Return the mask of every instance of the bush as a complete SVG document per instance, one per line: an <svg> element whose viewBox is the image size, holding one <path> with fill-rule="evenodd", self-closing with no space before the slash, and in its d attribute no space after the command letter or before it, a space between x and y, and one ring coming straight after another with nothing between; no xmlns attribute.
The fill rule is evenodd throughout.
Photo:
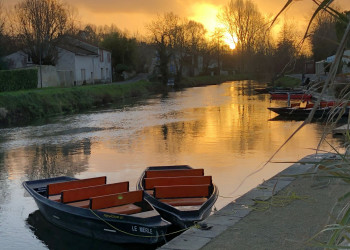
<svg viewBox="0 0 350 250"><path fill-rule="evenodd" d="M32 89L33 89L37 88L38 80L38 70L36 69L24 69L20 70L6 70L0 71L0 92L21 90Z"/></svg>

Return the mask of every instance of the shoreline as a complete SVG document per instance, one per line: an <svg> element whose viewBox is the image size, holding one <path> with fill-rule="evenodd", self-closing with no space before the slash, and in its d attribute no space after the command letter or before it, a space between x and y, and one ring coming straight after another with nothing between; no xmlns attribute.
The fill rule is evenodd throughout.
<svg viewBox="0 0 350 250"><path fill-rule="evenodd" d="M203 222L208 226L208 230L192 228L167 243L158 249L164 250L175 249L271 249L324 249L316 244L308 241L330 223L328 218L330 214L336 215L342 207L341 203L334 207L339 197L348 192L348 184L331 182L327 184L315 178L307 178L303 176L315 166L309 162L319 162L323 159L335 159L333 154L325 154L321 157L313 155L305 157L299 161L263 183L229 204L209 217ZM284 196L287 189L294 198L291 202L282 206L265 206L270 201L273 193L277 196ZM320 235L320 241L328 240L327 235Z"/></svg>
<svg viewBox="0 0 350 250"><path fill-rule="evenodd" d="M130 101L146 99L157 94L165 94L173 89L166 86L158 82L152 82L145 80L139 80L135 81L130 81L107 84L79 86L66 88L49 88L25 90L10 92L0 92L0 127L13 126L24 126L34 121L42 119L54 117L59 115L74 114L91 110L95 108L104 107L111 105L119 105ZM174 90L180 90L184 88L195 87L220 84L226 81L242 80L250 77L245 75L233 75L229 76L204 76L184 79Z"/></svg>

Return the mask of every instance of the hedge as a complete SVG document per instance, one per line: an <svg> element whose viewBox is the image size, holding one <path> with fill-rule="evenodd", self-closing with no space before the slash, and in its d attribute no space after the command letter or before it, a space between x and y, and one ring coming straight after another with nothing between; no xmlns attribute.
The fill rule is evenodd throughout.
<svg viewBox="0 0 350 250"><path fill-rule="evenodd" d="M19 70L0 70L0 92L11 91L24 90L29 89L33 89L37 88L38 80L38 70L36 69L21 69Z"/></svg>

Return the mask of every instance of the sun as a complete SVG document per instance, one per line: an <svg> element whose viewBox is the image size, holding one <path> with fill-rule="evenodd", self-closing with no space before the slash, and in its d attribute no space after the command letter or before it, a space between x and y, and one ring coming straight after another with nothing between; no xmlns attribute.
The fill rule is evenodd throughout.
<svg viewBox="0 0 350 250"><path fill-rule="evenodd" d="M227 31L224 36L224 40L227 45L228 45L231 50L233 50L237 47L236 46L238 40L236 36L232 38L232 37Z"/></svg>

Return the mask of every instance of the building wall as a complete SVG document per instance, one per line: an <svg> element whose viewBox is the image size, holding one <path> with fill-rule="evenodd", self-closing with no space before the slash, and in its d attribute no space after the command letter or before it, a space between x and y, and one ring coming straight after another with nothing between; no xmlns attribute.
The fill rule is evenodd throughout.
<svg viewBox="0 0 350 250"><path fill-rule="evenodd" d="M69 51L59 48L58 49L58 59L56 65L57 73L60 81L59 86L64 87L74 86L75 82L75 54Z"/></svg>
<svg viewBox="0 0 350 250"><path fill-rule="evenodd" d="M28 61L28 55L21 51L18 51L5 57L5 60L10 70L11 69L15 69L29 67L33 65L31 60Z"/></svg>
<svg viewBox="0 0 350 250"><path fill-rule="evenodd" d="M38 69L38 88L44 87L55 87L60 86L60 80L55 66L47 65L43 65L40 67L41 66L36 66ZM42 83L41 80L41 75L42 77Z"/></svg>
<svg viewBox="0 0 350 250"><path fill-rule="evenodd" d="M102 82L110 82L112 81L112 77L111 58L111 53L108 51L101 49L100 48L98 53L99 55L95 60L95 65L94 63L95 68L96 76L97 74L97 79L95 80Z"/></svg>
<svg viewBox="0 0 350 250"><path fill-rule="evenodd" d="M94 56L82 56L76 55L75 58L75 73L76 85L88 84L92 84L95 83L96 79L96 71L94 71L94 65L96 57Z"/></svg>
<svg viewBox="0 0 350 250"><path fill-rule="evenodd" d="M56 66L52 66L42 65L41 69L43 81L43 87L59 86L64 87L86 84L103 83L107 83L112 81L111 54L109 51L99 49L95 47L98 52L99 56L95 55L76 55L75 53L59 48L58 51L58 58ZM19 51L6 57L7 62L12 67L9 69L23 68L34 65L30 62L28 62L28 56L23 52ZM39 76L38 87L41 87L40 74ZM38 68L41 68L37 65Z"/></svg>

